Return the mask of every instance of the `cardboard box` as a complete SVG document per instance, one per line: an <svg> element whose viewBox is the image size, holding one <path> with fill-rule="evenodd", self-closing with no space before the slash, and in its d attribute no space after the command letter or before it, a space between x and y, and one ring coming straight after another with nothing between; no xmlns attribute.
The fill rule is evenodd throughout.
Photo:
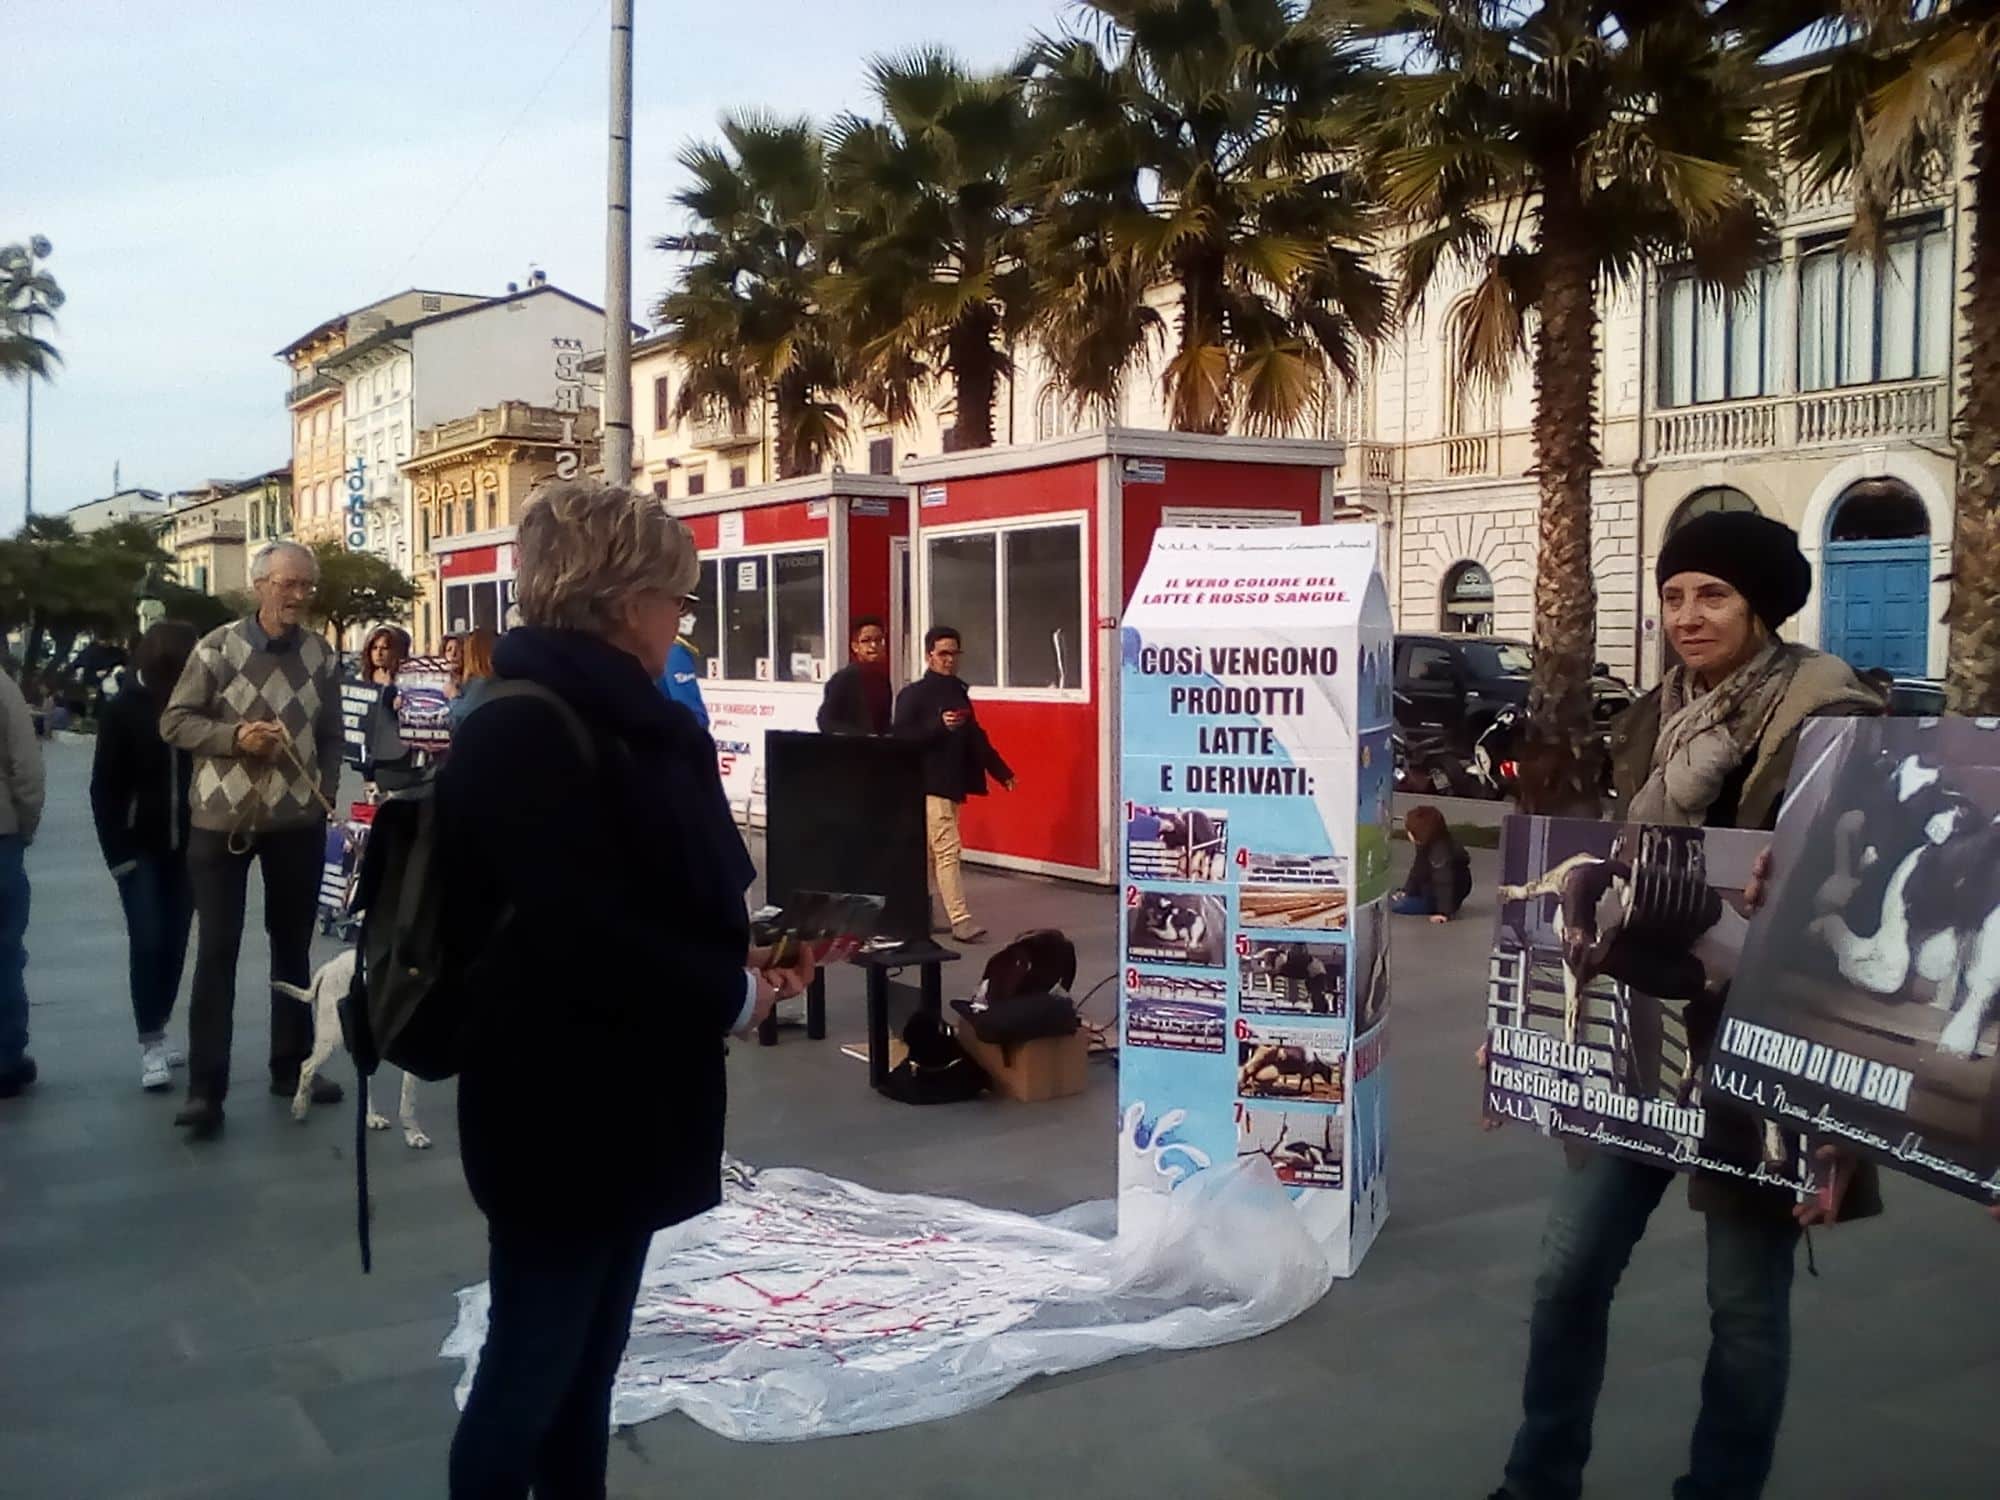
<svg viewBox="0 0 2000 1500"><path fill-rule="evenodd" d="M969 1055L993 1078L996 1092L1021 1102L1038 1102L1082 1093L1087 1083L1089 1037L1082 1029L1067 1037L1044 1038L1003 1047L982 1041L964 1017L955 1018L956 1037Z"/></svg>

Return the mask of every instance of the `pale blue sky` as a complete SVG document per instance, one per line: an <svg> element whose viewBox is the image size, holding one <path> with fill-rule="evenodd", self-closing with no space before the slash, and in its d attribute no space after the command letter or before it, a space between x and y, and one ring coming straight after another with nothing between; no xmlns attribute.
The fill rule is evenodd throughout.
<svg viewBox="0 0 2000 1500"><path fill-rule="evenodd" d="M168 490L261 471L289 459L284 370L272 352L326 317L405 287L496 293L538 263L558 285L601 301L608 6L601 0L204 0L134 7L128 0L67 0L25 7L9 29L7 148L0 155L0 243L47 234L68 303L55 336L67 363L36 395L36 510L50 513L109 491L115 460L126 485ZM862 66L868 55L938 41L985 65L1008 61L1025 38L1066 15L1064 0L920 0L637 0L634 306L650 306L671 268L649 242L670 226L675 151L728 109L759 106L820 116L866 104ZM21 387L0 385L0 530L12 531L23 513Z"/></svg>

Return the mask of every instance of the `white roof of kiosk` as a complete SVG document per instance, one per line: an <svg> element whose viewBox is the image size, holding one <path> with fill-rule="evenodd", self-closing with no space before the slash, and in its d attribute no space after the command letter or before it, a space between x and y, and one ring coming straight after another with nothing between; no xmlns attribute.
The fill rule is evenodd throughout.
<svg viewBox="0 0 2000 1500"><path fill-rule="evenodd" d="M898 476L848 472L821 472L775 483L727 490L712 496L705 495L692 500L677 499L669 502L669 513L677 517L709 515L774 505L833 498L907 499L908 483Z"/></svg>
<svg viewBox="0 0 2000 1500"><path fill-rule="evenodd" d="M897 479L908 484L1048 467L1108 457L1128 457L1259 464L1336 469L1344 463L1345 445L1342 440L1310 440L1211 435L1150 429L1112 427L1094 429L1037 443L996 446L904 461Z"/></svg>
<svg viewBox="0 0 2000 1500"><path fill-rule="evenodd" d="M1288 628L1319 631L1357 624L1366 606L1377 563L1377 538L1374 526L1349 524L1283 528L1162 528L1154 534L1151 552L1123 622L1126 626L1182 632L1192 627L1213 635L1245 630L1272 634Z"/></svg>

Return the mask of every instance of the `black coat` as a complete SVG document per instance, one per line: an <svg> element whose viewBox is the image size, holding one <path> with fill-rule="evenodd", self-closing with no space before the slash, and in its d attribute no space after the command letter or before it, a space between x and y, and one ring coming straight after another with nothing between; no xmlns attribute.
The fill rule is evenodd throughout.
<svg viewBox="0 0 2000 1500"><path fill-rule="evenodd" d="M139 858L160 858L185 854L190 824L189 790L192 756L168 746L161 737L159 722L163 702L135 682L127 686L104 707L96 737L90 795L94 823L106 863L115 870Z"/></svg>
<svg viewBox="0 0 2000 1500"><path fill-rule="evenodd" d="M1013 773L991 744L975 715L955 729L946 728L941 717L946 711L959 710L973 716L973 707L966 684L956 676L931 671L904 687L895 699L893 733L924 744L925 794L957 802L986 793L989 775L1004 783L1013 780Z"/></svg>
<svg viewBox="0 0 2000 1500"><path fill-rule="evenodd" d="M817 726L822 733L861 736L887 735L891 729L893 695L887 671L850 662L828 680L817 717Z"/></svg>
<svg viewBox="0 0 2000 1500"><path fill-rule="evenodd" d="M724 799L712 742L686 710L660 693L637 659L591 635L525 628L508 632L494 652L497 676L534 680L562 694L593 732L597 754L588 759L556 710L531 698L496 698L466 719L436 784L449 941L481 956L471 967L470 989L484 1017L469 1042L458 1093L463 1168L476 1203L495 1222L599 1231L651 1230L684 1220L718 1203L725 1106L724 1039L744 1005L748 921L743 897L755 873ZM517 915L488 941L493 914L511 906Z"/></svg>
<svg viewBox="0 0 2000 1500"><path fill-rule="evenodd" d="M1433 913L1448 917L1456 915L1470 893L1472 883L1469 856L1450 833L1446 832L1418 849L1403 888L1405 893L1414 897L1429 896Z"/></svg>

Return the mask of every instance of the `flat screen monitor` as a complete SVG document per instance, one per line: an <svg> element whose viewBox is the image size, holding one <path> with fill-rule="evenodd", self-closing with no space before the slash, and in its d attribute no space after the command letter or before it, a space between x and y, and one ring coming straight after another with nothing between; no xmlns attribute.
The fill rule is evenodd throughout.
<svg viewBox="0 0 2000 1500"><path fill-rule="evenodd" d="M876 935L903 941L927 941L930 926L922 748L906 740L768 730L765 745L767 899L776 906L788 906L802 890L880 895L886 902Z"/></svg>

